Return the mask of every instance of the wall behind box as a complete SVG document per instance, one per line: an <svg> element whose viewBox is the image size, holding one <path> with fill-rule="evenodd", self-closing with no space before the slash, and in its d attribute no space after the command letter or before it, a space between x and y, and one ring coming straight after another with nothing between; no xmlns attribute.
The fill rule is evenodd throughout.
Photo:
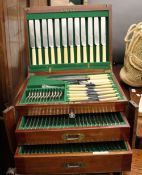
<svg viewBox="0 0 142 175"><path fill-rule="evenodd" d="M125 47L124 42L124 38L130 25L142 21L142 1L140 0L135 0L137 1L131 0L124 0L126 1L120 0L88 0L88 4L112 4L112 29L113 33L112 37L113 41L112 45L113 51L113 61L117 63L123 63Z"/></svg>

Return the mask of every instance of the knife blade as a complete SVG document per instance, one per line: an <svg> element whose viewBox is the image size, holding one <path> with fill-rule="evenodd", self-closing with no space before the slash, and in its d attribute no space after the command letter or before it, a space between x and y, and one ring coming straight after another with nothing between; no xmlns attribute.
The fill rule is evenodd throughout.
<svg viewBox="0 0 142 175"><path fill-rule="evenodd" d="M35 26L36 40L36 45L38 49L38 61L39 65L42 65L42 56L41 43L41 35L40 24L40 20L35 20Z"/></svg>
<svg viewBox="0 0 142 175"><path fill-rule="evenodd" d="M37 64L36 59L36 55L35 42L35 35L34 22L33 20L29 20L29 28L30 42L30 46L32 49L32 65L36 65Z"/></svg>
<svg viewBox="0 0 142 175"><path fill-rule="evenodd" d="M101 37L102 51L102 61L105 62L106 62L106 17L101 17Z"/></svg>
<svg viewBox="0 0 142 175"><path fill-rule="evenodd" d="M92 17L88 17L88 44L90 47L90 62L92 63L94 61L93 58L93 36L92 38L93 34L93 21Z"/></svg>
<svg viewBox="0 0 142 175"><path fill-rule="evenodd" d="M74 20L75 24L75 43L77 47L77 63L81 63L80 50L80 23L79 18L75 18Z"/></svg>
<svg viewBox="0 0 142 175"><path fill-rule="evenodd" d="M42 36L43 44L45 55L45 64L49 64L49 60L48 51L48 42L47 29L47 21L48 20L44 19L42 21Z"/></svg>
<svg viewBox="0 0 142 175"><path fill-rule="evenodd" d="M83 62L86 63L87 63L87 56L86 43L86 31L85 18L83 18L85 17L81 18L81 41L83 48Z"/></svg>
<svg viewBox="0 0 142 175"><path fill-rule="evenodd" d="M60 65L61 63L61 54L60 41L60 28L59 19L55 19L55 44L57 48L57 61Z"/></svg>
<svg viewBox="0 0 142 175"><path fill-rule="evenodd" d="M54 42L53 29L53 20L52 19L48 19L48 31L49 45L51 52L51 64L55 64L55 60L54 47Z"/></svg>
<svg viewBox="0 0 142 175"><path fill-rule="evenodd" d="M73 18L68 18L68 36L69 40L70 52L70 62L73 63L74 63L74 50L73 45L74 47L73 42Z"/></svg>
<svg viewBox="0 0 142 175"><path fill-rule="evenodd" d="M100 62L100 46L99 33L99 21L98 17L94 17L94 40L96 47L96 62Z"/></svg>
<svg viewBox="0 0 142 175"><path fill-rule="evenodd" d="M61 21L62 35L62 42L64 49L64 62L65 64L68 63L68 59L67 46L67 22L66 18L62 18Z"/></svg>

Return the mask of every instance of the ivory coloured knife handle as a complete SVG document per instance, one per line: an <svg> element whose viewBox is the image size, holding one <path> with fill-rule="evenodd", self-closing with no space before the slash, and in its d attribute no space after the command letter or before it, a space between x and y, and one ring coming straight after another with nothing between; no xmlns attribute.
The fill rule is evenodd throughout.
<svg viewBox="0 0 142 175"><path fill-rule="evenodd" d="M77 46L77 63L81 63L81 59L80 50L80 46Z"/></svg>
<svg viewBox="0 0 142 175"><path fill-rule="evenodd" d="M70 59L71 63L74 63L74 48L72 47L70 47Z"/></svg>
<svg viewBox="0 0 142 175"><path fill-rule="evenodd" d="M87 51L86 46L83 46L83 62L86 63L87 63Z"/></svg>
<svg viewBox="0 0 142 175"><path fill-rule="evenodd" d="M48 52L48 48L45 48L44 52L45 50L45 64L49 64L49 59Z"/></svg>
<svg viewBox="0 0 142 175"><path fill-rule="evenodd" d="M102 49L102 61L105 62L106 62L106 46L103 46Z"/></svg>
<svg viewBox="0 0 142 175"><path fill-rule="evenodd" d="M93 48L94 47L90 46L90 62L93 63L94 62L93 57Z"/></svg>
<svg viewBox="0 0 142 175"><path fill-rule="evenodd" d="M115 101L119 99L119 97L111 97L109 98L99 99L99 101L114 101L115 99Z"/></svg>
<svg viewBox="0 0 142 175"><path fill-rule="evenodd" d="M42 65L42 52L41 48L38 48L38 59L39 65Z"/></svg>
<svg viewBox="0 0 142 175"><path fill-rule="evenodd" d="M61 58L61 51L60 47L57 47L57 52L58 64L61 64L62 63Z"/></svg>
<svg viewBox="0 0 142 175"><path fill-rule="evenodd" d="M100 50L99 45L96 45L96 62L100 62Z"/></svg>
<svg viewBox="0 0 142 175"><path fill-rule="evenodd" d="M32 65L36 65L37 64L36 61L36 52L35 48L32 48Z"/></svg>
<svg viewBox="0 0 142 175"><path fill-rule="evenodd" d="M51 64L55 64L55 58L54 49L55 48L51 47Z"/></svg>
<svg viewBox="0 0 142 175"><path fill-rule="evenodd" d="M67 47L64 47L64 62L65 64L68 63L68 56Z"/></svg>

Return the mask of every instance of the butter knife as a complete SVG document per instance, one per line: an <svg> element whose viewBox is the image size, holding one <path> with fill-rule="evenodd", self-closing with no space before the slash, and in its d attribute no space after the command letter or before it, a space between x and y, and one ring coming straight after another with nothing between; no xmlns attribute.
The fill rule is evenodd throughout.
<svg viewBox="0 0 142 175"><path fill-rule="evenodd" d="M59 19L55 19L55 44L57 48L57 61L60 65L61 63L61 54L60 41L60 28Z"/></svg>
<svg viewBox="0 0 142 175"><path fill-rule="evenodd" d="M48 31L49 45L51 52L51 64L55 64L55 60L54 47L54 42L53 29L53 20L52 19L48 19Z"/></svg>
<svg viewBox="0 0 142 175"><path fill-rule="evenodd" d="M49 60L48 49L48 42L47 29L47 21L48 20L44 19L42 21L42 37L44 50L45 56L45 64L49 64Z"/></svg>
<svg viewBox="0 0 142 175"><path fill-rule="evenodd" d="M75 18L74 20L75 24L75 43L77 47L77 63L81 63L80 50L80 23L79 18Z"/></svg>
<svg viewBox="0 0 142 175"><path fill-rule="evenodd" d="M101 17L101 37L102 51L102 61L105 62L106 62L106 18L105 17Z"/></svg>
<svg viewBox="0 0 142 175"><path fill-rule="evenodd" d="M85 17L81 18L81 41L83 48L83 62L86 63L87 63L87 56L86 43L86 31L85 18L83 18Z"/></svg>
<svg viewBox="0 0 142 175"><path fill-rule="evenodd" d="M96 62L100 62L100 47L99 34L99 21L98 17L94 17L94 40L96 47Z"/></svg>
<svg viewBox="0 0 142 175"><path fill-rule="evenodd" d="M90 47L90 61L92 64L94 60L93 59L93 21L92 17L88 17L88 44Z"/></svg>
<svg viewBox="0 0 142 175"><path fill-rule="evenodd" d="M36 45L38 49L38 61L39 65L42 65L42 56L41 43L41 34L40 25L40 21L39 20L35 20L35 26L36 40Z"/></svg>
<svg viewBox="0 0 142 175"><path fill-rule="evenodd" d="M67 22L66 18L62 18L61 21L62 35L62 42L64 49L64 62L65 64L68 63L68 58L67 45Z"/></svg>
<svg viewBox="0 0 142 175"><path fill-rule="evenodd" d="M74 54L73 41L73 18L68 18L68 36L69 40L70 52L70 62L73 63L74 63Z"/></svg>
<svg viewBox="0 0 142 175"><path fill-rule="evenodd" d="M32 49L32 65L36 65L37 64L36 59L36 55L35 42L35 34L34 25L34 21L33 20L29 20L29 29L30 41L30 45Z"/></svg>

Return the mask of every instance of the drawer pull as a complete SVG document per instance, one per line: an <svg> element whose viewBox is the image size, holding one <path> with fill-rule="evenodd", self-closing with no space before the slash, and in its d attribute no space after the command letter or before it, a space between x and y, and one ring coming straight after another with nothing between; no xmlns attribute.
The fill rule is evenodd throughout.
<svg viewBox="0 0 142 175"><path fill-rule="evenodd" d="M83 163L79 162L81 163L66 163L65 162L64 167L68 169L73 168L79 168L84 167L84 163Z"/></svg>
<svg viewBox="0 0 142 175"><path fill-rule="evenodd" d="M62 136L63 140L70 141L71 139L71 141L75 140L79 140L79 141L83 139L85 137L84 134L83 134L77 133L79 134L63 134L63 138Z"/></svg>

